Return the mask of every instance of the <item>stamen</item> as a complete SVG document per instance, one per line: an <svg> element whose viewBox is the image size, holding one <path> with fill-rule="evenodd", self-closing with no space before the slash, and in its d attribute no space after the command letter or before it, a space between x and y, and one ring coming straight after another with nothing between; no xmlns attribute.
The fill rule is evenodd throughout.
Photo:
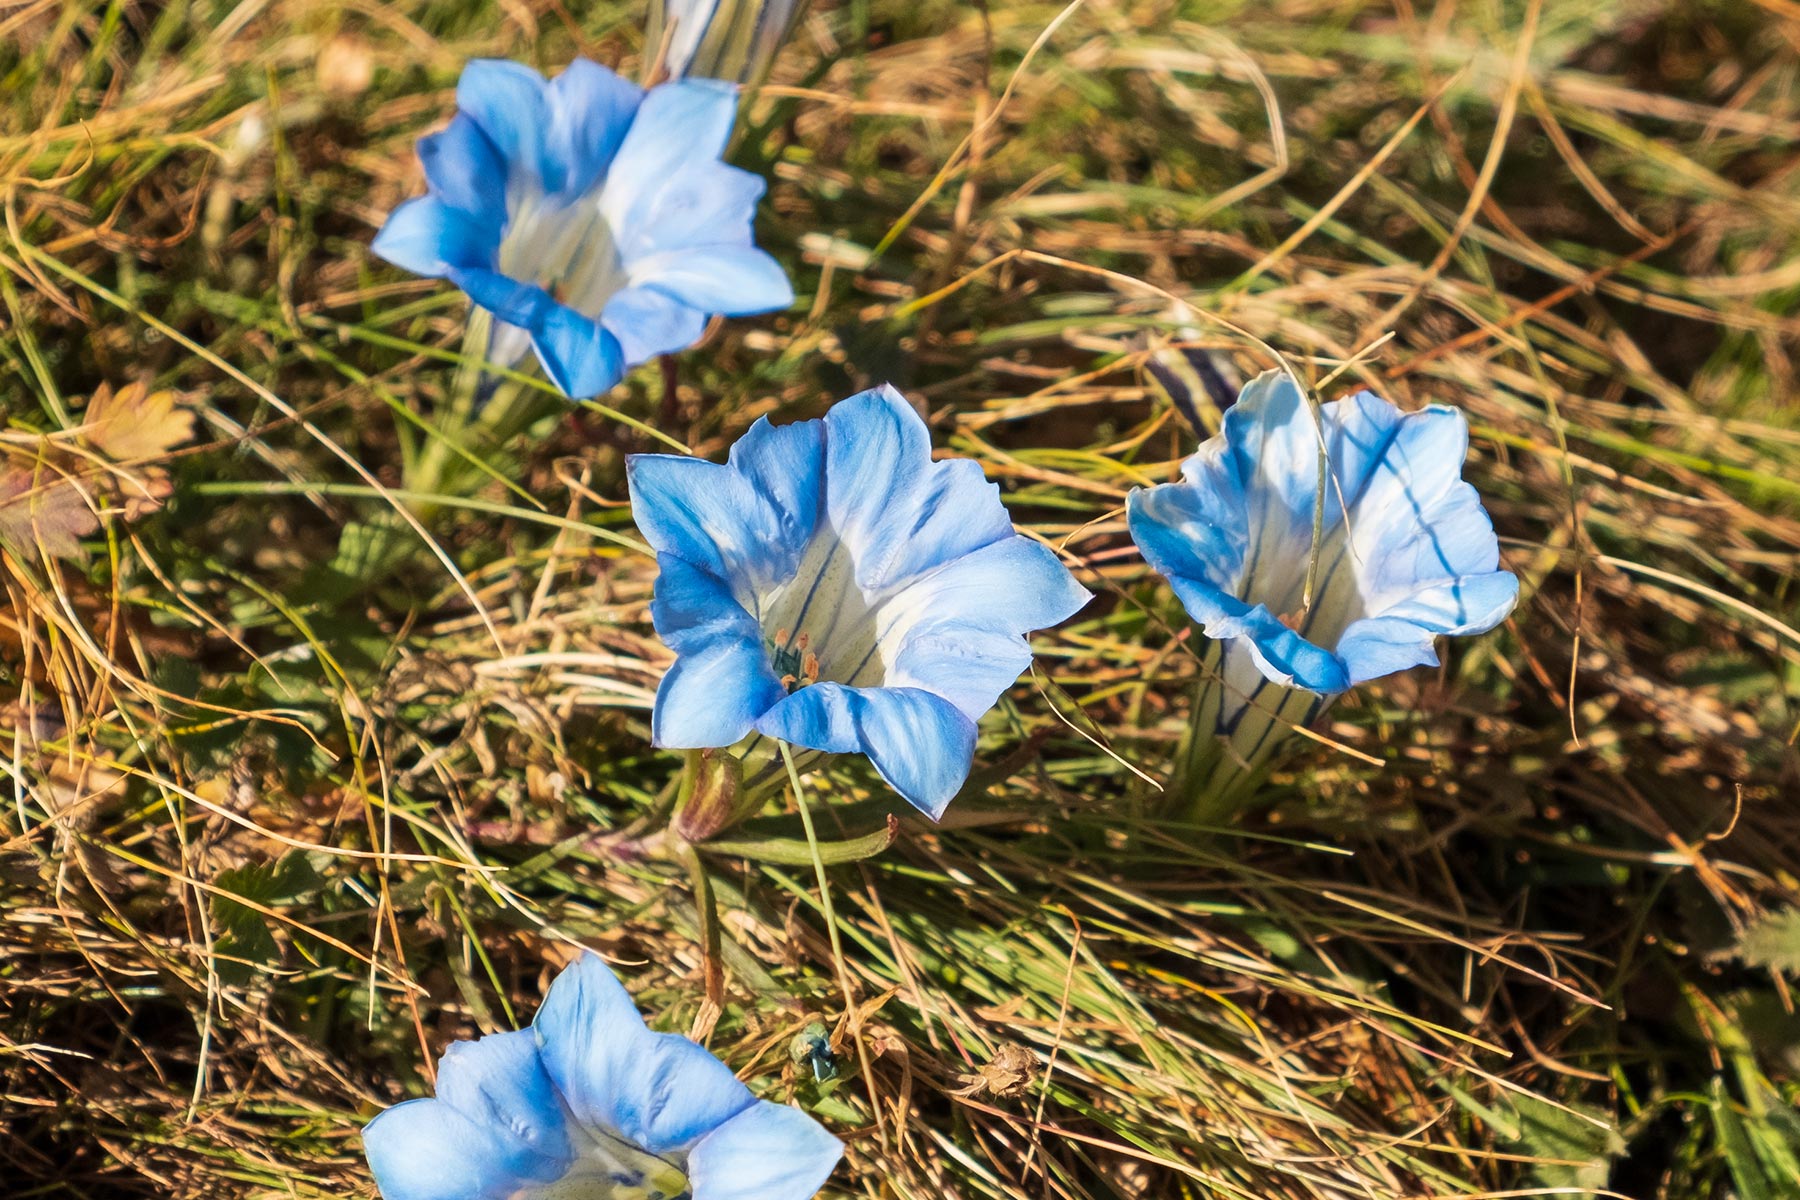
<svg viewBox="0 0 1800 1200"><path fill-rule="evenodd" d="M821 667L818 655L809 649L811 638L805 631L793 636L787 628L777 630L770 643L770 665L777 674L781 686L790 693L800 688L819 682Z"/></svg>

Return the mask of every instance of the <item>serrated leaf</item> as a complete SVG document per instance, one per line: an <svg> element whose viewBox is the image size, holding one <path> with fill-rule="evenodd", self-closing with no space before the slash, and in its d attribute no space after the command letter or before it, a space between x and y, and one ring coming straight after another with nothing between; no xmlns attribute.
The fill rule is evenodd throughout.
<svg viewBox="0 0 1800 1200"><path fill-rule="evenodd" d="M24 556L40 551L49 558L75 559L81 556L80 539L98 531L99 520L79 486L40 463L32 468L13 466L0 470L0 542Z"/></svg>
<svg viewBox="0 0 1800 1200"><path fill-rule="evenodd" d="M1531 1173L1543 1187L1576 1190L1604 1189L1610 1177L1613 1160L1625 1151L1625 1141L1606 1115L1588 1106L1579 1106L1579 1112L1570 1112L1528 1093L1510 1097L1519 1123L1518 1148L1538 1161L1532 1162Z"/></svg>
<svg viewBox="0 0 1800 1200"><path fill-rule="evenodd" d="M307 858L297 852L291 852L272 864L251 864L218 872L213 883L220 890L213 895L211 910L220 933L213 945L217 956L215 968L221 980L231 985L245 982L256 965L273 963L279 950L265 915L258 909L291 903L318 889L323 881Z"/></svg>
<svg viewBox="0 0 1800 1200"><path fill-rule="evenodd" d="M107 384L95 392L88 406L83 436L90 445L118 462L158 461L194 436L195 414L181 405L176 394L170 391L150 392L143 382L133 382L114 392Z"/></svg>
<svg viewBox="0 0 1800 1200"><path fill-rule="evenodd" d="M1800 978L1800 908L1790 906L1768 914L1747 930L1740 940L1738 950L1739 955L1746 963Z"/></svg>

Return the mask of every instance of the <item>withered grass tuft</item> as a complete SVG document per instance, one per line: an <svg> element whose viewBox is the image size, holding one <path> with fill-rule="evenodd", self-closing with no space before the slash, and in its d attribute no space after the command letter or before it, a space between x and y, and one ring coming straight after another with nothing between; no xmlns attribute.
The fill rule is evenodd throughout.
<svg viewBox="0 0 1800 1200"><path fill-rule="evenodd" d="M447 1041L524 1022L576 942L619 961L658 1027L699 1034L763 1094L806 1104L850 1143L829 1195L912 1198L1778 1197L1800 1195L1800 804L1800 408L1800 9L1787 0L1139 2L819 4L751 113L735 159L773 177L759 233L795 274L793 314L726 325L678 362L675 393L651 367L610 400L492 453L488 490L434 511L414 562L373 573L357 557L449 377L461 300L369 258L371 231L419 182L412 141L447 115L466 58L636 60L639 12L620 3L20 0L0 5L0 554L0 663L9 801L0 812L0 1172L12 1197L369 1197L356 1131L379 1107L422 1092ZM833 939L811 866L705 859L718 911L723 1005L707 1003L705 933L688 872L650 853L634 824L666 795L679 761L648 749L648 703L667 656L648 628L649 561L630 547L621 461L660 434L715 456L759 414L799 417L881 379L924 401L948 450L980 458L1025 527L1058 548L1103 600L1039 645L1039 664L985 727L976 787L938 830L908 818L884 854L829 870ZM1464 405L1477 432L1472 463L1526 597L1503 630L1345 701L1241 828L1198 836L1146 816L1197 665L1193 634L1127 541L1120 505L1196 444L1145 366L1173 344L1244 375L1271 364L1259 338L1326 387ZM822 837L877 831L892 803L876 779L846 763L811 796ZM134 386L148 435L111 440L88 398ZM827 1027L835 1080L789 1051L811 1022Z"/></svg>

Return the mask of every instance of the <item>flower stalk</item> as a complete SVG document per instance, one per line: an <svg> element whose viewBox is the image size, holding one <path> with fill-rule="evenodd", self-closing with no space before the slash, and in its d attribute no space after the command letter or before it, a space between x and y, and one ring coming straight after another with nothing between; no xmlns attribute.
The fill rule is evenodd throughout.
<svg viewBox="0 0 1800 1200"><path fill-rule="evenodd" d="M1197 826L1225 826L1249 808L1290 742L1293 732L1322 714L1333 698L1265 682L1252 697L1235 695L1221 672L1226 651L1221 643L1209 641L1192 704L1190 721L1178 746L1164 800L1168 813Z"/></svg>

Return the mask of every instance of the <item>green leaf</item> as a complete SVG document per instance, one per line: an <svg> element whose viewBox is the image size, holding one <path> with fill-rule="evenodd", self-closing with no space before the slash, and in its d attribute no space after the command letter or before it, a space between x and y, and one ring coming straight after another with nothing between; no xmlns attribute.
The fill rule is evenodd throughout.
<svg viewBox="0 0 1800 1200"><path fill-rule="evenodd" d="M718 839L698 844L695 848L707 854L737 857L753 861L785 866L808 866L814 862L813 848L805 839L777 836L741 837ZM828 866L864 860L883 852L898 838L899 820L890 814L882 828L864 835L836 841L820 841L817 847L819 859ZM748 822L739 832L751 833Z"/></svg>
<svg viewBox="0 0 1800 1200"><path fill-rule="evenodd" d="M1625 1151L1625 1142L1608 1114L1588 1105L1558 1106L1531 1094L1511 1096L1512 1106L1518 1120L1517 1150L1539 1160L1531 1165L1531 1174L1544 1187L1586 1191L1606 1188L1614 1160Z"/></svg>
<svg viewBox="0 0 1800 1200"><path fill-rule="evenodd" d="M211 912L219 933L214 943L215 969L221 980L229 985L243 985L257 967L273 964L280 951L262 909L292 903L318 890L324 881L306 856L292 851L273 864L253 864L221 871L213 879L219 891L213 894Z"/></svg>
<svg viewBox="0 0 1800 1200"><path fill-rule="evenodd" d="M1745 962L1793 977L1800 977L1800 908L1790 906L1768 914L1746 931L1739 942L1738 953Z"/></svg>

